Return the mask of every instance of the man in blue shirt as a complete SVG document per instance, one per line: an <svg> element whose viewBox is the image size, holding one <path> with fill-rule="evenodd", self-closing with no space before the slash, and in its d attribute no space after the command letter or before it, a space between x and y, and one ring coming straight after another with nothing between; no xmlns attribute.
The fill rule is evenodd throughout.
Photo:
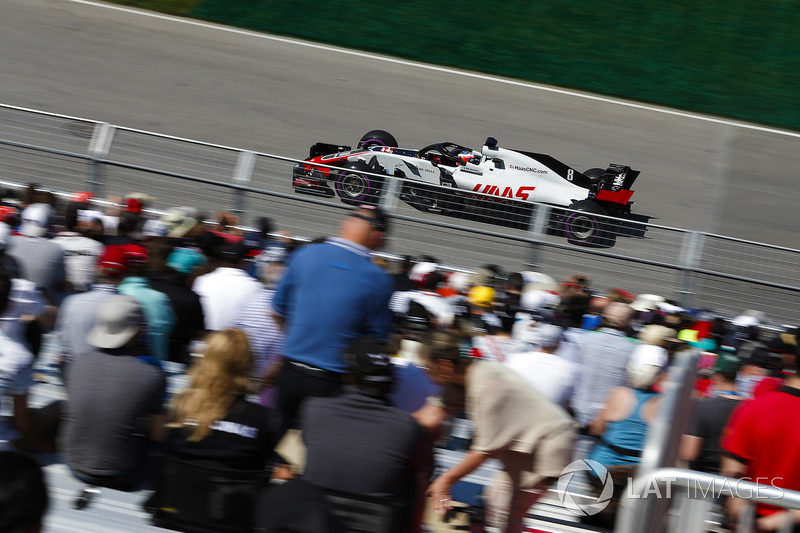
<svg viewBox="0 0 800 533"><path fill-rule="evenodd" d="M324 243L304 246L290 256L286 272L273 298L272 309L277 321L283 324L286 332L285 361L277 383L277 407L281 414L283 430L296 426L296 416L303 399L314 396L331 396L337 392L347 368L342 355L344 349L361 336L372 336L386 341L392 316L388 304L394 287L391 277L371 261L371 251L381 248L387 231L387 218L379 208L360 206L349 213L341 223L339 237L327 239Z"/></svg>

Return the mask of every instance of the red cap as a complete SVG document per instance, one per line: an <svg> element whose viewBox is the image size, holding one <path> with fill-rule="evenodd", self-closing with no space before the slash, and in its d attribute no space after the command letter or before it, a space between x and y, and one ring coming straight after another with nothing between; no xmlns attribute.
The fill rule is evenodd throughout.
<svg viewBox="0 0 800 533"><path fill-rule="evenodd" d="M70 201L86 204L90 202L96 195L90 192L84 191L75 191L70 197Z"/></svg>
<svg viewBox="0 0 800 533"><path fill-rule="evenodd" d="M16 208L8 206L4 206L0 205L0 221L4 222L10 217L15 216L18 212Z"/></svg>
<svg viewBox="0 0 800 533"><path fill-rule="evenodd" d="M97 266L107 275L114 276L124 274L128 268L127 260L124 247L120 245L107 245L98 259Z"/></svg>
<svg viewBox="0 0 800 533"><path fill-rule="evenodd" d="M147 249L140 245L136 244L126 244L124 245L107 245L97 262L98 268L102 269L106 275L117 276L125 274L133 263L143 263L147 261L148 256Z"/></svg>
<svg viewBox="0 0 800 533"><path fill-rule="evenodd" d="M143 208L143 205L141 200L137 198L128 198L126 201L126 208L129 212L138 214L142 212Z"/></svg>

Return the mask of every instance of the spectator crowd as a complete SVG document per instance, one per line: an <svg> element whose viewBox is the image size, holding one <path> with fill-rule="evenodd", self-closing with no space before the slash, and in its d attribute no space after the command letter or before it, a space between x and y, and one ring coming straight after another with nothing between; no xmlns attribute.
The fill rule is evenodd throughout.
<svg viewBox="0 0 800 533"><path fill-rule="evenodd" d="M640 460L649 426L658 416L665 376L676 355L691 348L701 352L690 423L681 443L680 461L695 470L759 480L800 491L799 431L789 417L800 404L796 330L764 327L765 316L749 310L736 317L719 317L709 310L687 309L656 294L634 294L621 288L596 291L588 274L574 274L560 281L540 272L506 272L490 263L472 273L447 270L433 256L409 257L394 270L374 258L391 229L391 221L379 208L359 205L346 213L333 235L307 244L278 231L267 217L256 220L256 230L246 230L228 213L211 216L186 206L153 216L146 194L131 194L100 210L90 193L75 193L66 201L32 184L21 193L7 191L0 231L0 393L6 415L0 419L0 460L20 465L0 471L0 485L30 481L43 503L36 518L5 512L15 495L0 489L0 530L36 531L47 498L28 458L56 452L85 486L150 491L144 506L159 526L182 531L346 531L346 522L330 505L330 495L364 498L392 509L396 531L419 531L453 510L453 487L491 458L501 466L483 495L487 525L506 532L524 531L524 517L572 461L585 458L605 466L616 480L632 476ZM34 408L29 401L45 339L51 339L67 399ZM773 531L789 520L800 525L800 515L761 504L757 510L759 531ZM462 450L462 461L446 471L436 472L435 448ZM740 501L727 502L728 525L734 527L741 512ZM608 528L615 518L612 510L584 520ZM185 374L186 387L171 392L167 374Z"/></svg>

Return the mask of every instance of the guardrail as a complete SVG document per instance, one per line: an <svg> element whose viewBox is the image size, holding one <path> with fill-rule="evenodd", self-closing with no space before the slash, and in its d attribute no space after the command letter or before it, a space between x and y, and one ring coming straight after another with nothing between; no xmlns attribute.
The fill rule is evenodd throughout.
<svg viewBox="0 0 800 533"><path fill-rule="evenodd" d="M391 212L394 223L388 251L397 254L430 254L444 263L472 269L491 262L509 271L538 270L558 278L577 272L589 274L599 291L619 287L638 293L658 293L688 307L711 309L725 316L735 316L745 309L762 310L773 325L800 323L800 250L652 224L641 218L618 219L596 215L609 231L608 246L588 247L571 244L559 233L558 222L565 210L540 204L504 206L494 210L487 197L476 192L474 201L443 214L401 196L409 182L396 177L379 176L384 182L377 201ZM331 234L345 205L337 198L318 198L294 193L290 177L297 159L200 142L83 119L0 104L0 180L17 185L34 182L57 191L87 190L102 195L145 191L155 197L154 209L190 204L208 213L227 211L241 216L245 222L261 215L272 217L280 228L309 238Z"/></svg>
<svg viewBox="0 0 800 533"><path fill-rule="evenodd" d="M628 491L628 498L636 501L631 522L615 529L615 533L674 531L684 533L703 532L707 531L705 517L709 511L711 500L723 497L739 498L748 501L745 509L738 518L737 532L745 532L754 531L755 503L764 503L782 508L800 510L800 492L764 484L700 472L675 468L664 468L636 478ZM653 505L672 497L679 497L684 500L680 516L670 523L664 514L653 517L652 511ZM788 533L794 531L794 524L791 516L787 516L778 531Z"/></svg>

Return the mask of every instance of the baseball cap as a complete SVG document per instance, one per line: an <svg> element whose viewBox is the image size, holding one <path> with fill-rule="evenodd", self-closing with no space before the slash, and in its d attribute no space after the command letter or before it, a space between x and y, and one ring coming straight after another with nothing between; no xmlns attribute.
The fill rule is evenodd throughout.
<svg viewBox="0 0 800 533"><path fill-rule="evenodd" d="M467 299L469 303L479 307L490 308L494 306L495 291L491 287L483 286L476 286L470 290Z"/></svg>
<svg viewBox="0 0 800 533"><path fill-rule="evenodd" d="M558 345L561 341L563 333L563 328L550 324L541 324L530 330L529 335L526 339L530 342L546 348L552 347Z"/></svg>
<svg viewBox="0 0 800 533"><path fill-rule="evenodd" d="M389 383L393 381L393 368L387 344L374 337L362 337L346 348L343 355L350 373L363 381L370 383Z"/></svg>
<svg viewBox="0 0 800 533"><path fill-rule="evenodd" d="M658 324L648 324L641 329L638 334L638 339L645 344L657 345L661 345L666 339L673 338L677 335L677 330Z"/></svg>
<svg viewBox="0 0 800 533"><path fill-rule="evenodd" d="M87 334L86 340L90 345L103 349L114 349L122 347L132 339L136 333L144 328L144 316L141 306L134 297L126 295L114 295L102 302L97 310L96 323Z"/></svg>
<svg viewBox="0 0 800 533"><path fill-rule="evenodd" d="M148 260L147 249L140 245L134 244L127 244L123 245L107 245L98 259L97 265L104 275L117 276L125 274L129 269L132 263L143 263Z"/></svg>
<svg viewBox="0 0 800 533"><path fill-rule="evenodd" d="M160 219L168 228L168 237L179 238L183 237L198 224L198 220L182 208L176 208L171 210Z"/></svg>
<svg viewBox="0 0 800 533"><path fill-rule="evenodd" d="M627 367L627 372L630 385L634 388L643 388L651 386L662 371L666 368L668 361L668 354L666 350L659 346L647 344L641 344L636 347L631 355Z"/></svg>
<svg viewBox="0 0 800 533"><path fill-rule="evenodd" d="M119 245L107 245L98 259L97 266L104 274L113 276L116 275L120 275L127 271L127 263L123 246Z"/></svg>
<svg viewBox="0 0 800 533"><path fill-rule="evenodd" d="M196 268L207 264L208 260L204 255L194 250L186 248L177 248L170 253L167 259L166 266L183 275L190 275Z"/></svg>
<svg viewBox="0 0 800 533"><path fill-rule="evenodd" d="M40 203L35 203L25 208L21 213L21 233L26 236L39 237L46 235L49 229L52 210L51 205Z"/></svg>
<svg viewBox="0 0 800 533"><path fill-rule="evenodd" d="M729 352L721 351L717 357L711 370L711 373L728 373L737 372L742 365L741 359Z"/></svg>
<svg viewBox="0 0 800 533"><path fill-rule="evenodd" d="M77 191L73 192L69 199L70 201L82 204L86 204L91 203L89 202L97 196L93 193L85 191Z"/></svg>
<svg viewBox="0 0 800 533"><path fill-rule="evenodd" d="M630 305L631 308L638 312L649 312L658 309L659 305L665 301L665 298L659 295L651 294L639 294Z"/></svg>

